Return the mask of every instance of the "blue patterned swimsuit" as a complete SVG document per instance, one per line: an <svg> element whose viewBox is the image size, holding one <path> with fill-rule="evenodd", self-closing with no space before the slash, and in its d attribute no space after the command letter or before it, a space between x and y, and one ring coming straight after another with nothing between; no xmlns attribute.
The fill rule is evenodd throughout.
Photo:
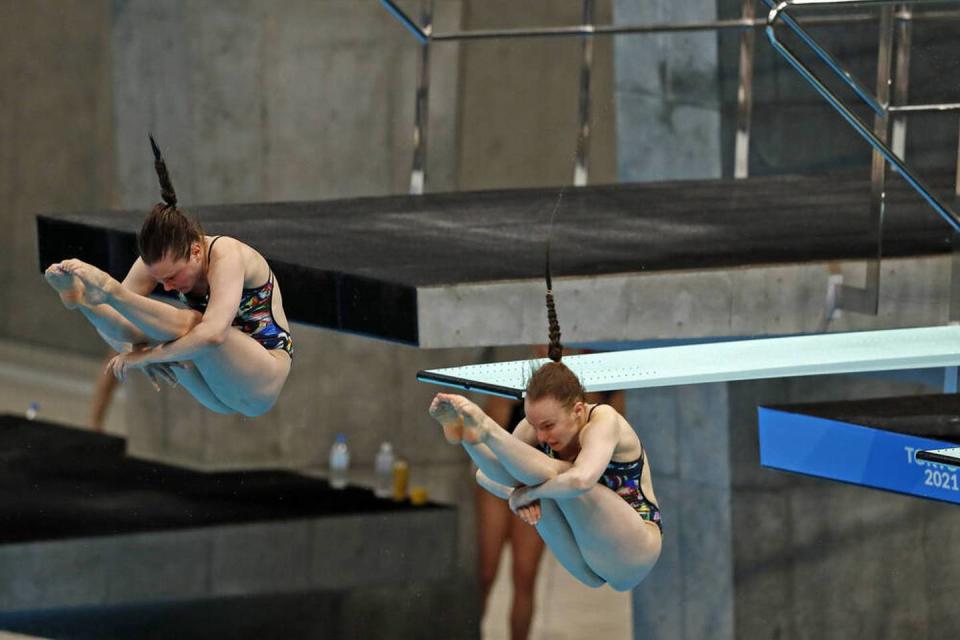
<svg viewBox="0 0 960 640"><path fill-rule="evenodd" d="M239 306L232 325L258 342L267 350L282 349L293 357L293 343L291 334L277 323L272 314L272 296L274 285L272 270L268 282L258 287L243 289ZM179 299L189 307L202 313L206 310L208 296L185 295L178 292ZM213 245L221 236L217 236L209 243L208 256Z"/></svg>
<svg viewBox="0 0 960 640"><path fill-rule="evenodd" d="M598 481L599 484L603 484L623 499L645 520L650 521L657 525L662 534L661 516L659 507L645 496L641 484L641 480L644 464L645 454L641 445L641 453L639 459L628 462L620 462L610 461ZM541 450L552 458L556 457L552 449L547 444L540 444ZM593 405L588 416L588 423L594 409L599 405Z"/></svg>

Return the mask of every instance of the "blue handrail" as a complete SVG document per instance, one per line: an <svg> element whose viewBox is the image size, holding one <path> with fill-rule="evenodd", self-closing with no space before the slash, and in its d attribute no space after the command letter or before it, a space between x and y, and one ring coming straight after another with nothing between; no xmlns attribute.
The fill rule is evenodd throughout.
<svg viewBox="0 0 960 640"><path fill-rule="evenodd" d="M423 45L427 44L430 40L429 36L422 28L391 0L380 0L382 5L405 27L410 31L419 42Z"/></svg>

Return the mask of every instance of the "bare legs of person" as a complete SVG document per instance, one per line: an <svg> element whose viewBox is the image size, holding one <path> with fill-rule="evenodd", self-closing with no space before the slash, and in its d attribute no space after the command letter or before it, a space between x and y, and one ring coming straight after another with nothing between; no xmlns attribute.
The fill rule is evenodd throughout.
<svg viewBox="0 0 960 640"><path fill-rule="evenodd" d="M655 524L645 521L622 499L606 487L598 484L580 495L568 499L540 500L541 516L536 526L538 532L562 565L575 577L588 586L597 587L605 582L617 590L630 590L644 579L658 559L661 547L661 536ZM439 393L430 408L431 415L442 424L449 440L459 432L462 445L479 467L478 478L481 484L495 492L498 485L504 488L503 498L512 487L538 485L567 470L571 463L552 458L514 437L490 419L474 404L460 396Z"/></svg>
<svg viewBox="0 0 960 640"><path fill-rule="evenodd" d="M489 594L496 577L503 549L508 541L511 549L511 566L512 598L509 621L511 640L525 640L529 636L534 610L534 595L537 575L544 547L544 543L534 527L529 526L511 512L505 502L478 486L476 498L478 532L478 567L482 598L483 611L486 611Z"/></svg>
<svg viewBox="0 0 960 640"><path fill-rule="evenodd" d="M91 400L91 407L89 425L93 431L102 433L105 429L106 417L113 398L118 381L106 368L108 364L117 353L111 350L104 359L101 369L97 375Z"/></svg>
<svg viewBox="0 0 960 640"><path fill-rule="evenodd" d="M534 600L536 581L545 544L534 527L527 524L512 512L506 502L478 485L475 498L478 549L478 570L484 614L486 618L490 590L496 579L503 550L509 543L511 554L511 574L512 592L509 619L510 640L526 640L529 636L534 614ZM483 408L488 416L505 428L509 427L516 402L502 397L491 396Z"/></svg>
<svg viewBox="0 0 960 640"><path fill-rule="evenodd" d="M50 266L45 274L48 283L57 290L66 307L80 310L112 348L127 351L136 345L149 346L174 340L188 333L201 319L201 314L194 310L176 307L129 290L106 273L79 260L68 260ZM169 370L186 390L209 409L223 414L240 413L247 416L256 416L266 412L276 400L290 371L290 360L285 352L268 351L246 334L232 327L221 343L186 362L178 363Z"/></svg>

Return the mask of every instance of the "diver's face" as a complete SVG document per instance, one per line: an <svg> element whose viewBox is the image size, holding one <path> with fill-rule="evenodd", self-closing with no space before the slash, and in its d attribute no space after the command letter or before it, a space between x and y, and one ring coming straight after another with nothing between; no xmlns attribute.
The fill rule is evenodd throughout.
<svg viewBox="0 0 960 640"><path fill-rule="evenodd" d="M527 421L535 429L538 441L549 446L552 450L564 450L578 434L583 424L582 420L585 408L584 402L577 401L572 408L565 408L557 399L550 396L545 396L535 400L526 399L524 405Z"/></svg>
<svg viewBox="0 0 960 640"><path fill-rule="evenodd" d="M163 286L165 291L177 291L181 293L186 293L194 289L202 273L202 252L199 243L193 242L190 254L187 258L174 259L167 254L160 260L152 264L146 265L148 271L154 279Z"/></svg>

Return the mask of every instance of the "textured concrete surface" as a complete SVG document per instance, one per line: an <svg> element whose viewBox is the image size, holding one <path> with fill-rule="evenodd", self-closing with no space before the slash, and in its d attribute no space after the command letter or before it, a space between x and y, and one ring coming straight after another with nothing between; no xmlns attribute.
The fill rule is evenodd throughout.
<svg viewBox="0 0 960 640"><path fill-rule="evenodd" d="M413 150L413 118L417 44L378 3L293 1L279 11L268 3L247 0L226 6L183 0L161 3L136 0L115 5L113 43L118 185L122 204L147 210L158 194L145 134L152 131L163 149L182 204L296 200L405 192ZM458 48L454 43L432 57L428 190L453 188ZM436 27L456 28L460 21L460 1L436 2Z"/></svg>
<svg viewBox="0 0 960 640"><path fill-rule="evenodd" d="M41 210L79 210L112 205L113 173L110 31L110 1L63 0L34 3L0 3L0 21L8 35L0 44L0 73L7 83L0 99L0 215L4 230L3 249L0 253L0 295L9 303L0 316L0 336L23 343L37 342L67 350L97 352L97 341L70 319L70 315L37 275L34 215Z"/></svg>
<svg viewBox="0 0 960 640"><path fill-rule="evenodd" d="M709 31L682 33L652 34L615 38L618 174L622 181L649 181L681 178L708 178L721 176L721 114L719 89L717 33ZM701 22L716 19L717 3L713 0L677 3L642 3L614 0L614 21L621 25L658 23Z"/></svg>
<svg viewBox="0 0 960 640"><path fill-rule="evenodd" d="M654 489L662 509L664 540L661 558L649 576L633 593L634 638L733 638L733 614L735 599L732 548L734 530L731 515L728 384L713 384L627 391L627 417L643 442L654 479Z"/></svg>
<svg viewBox="0 0 960 640"><path fill-rule="evenodd" d="M8 545L0 546L3 578L0 593L0 608L4 613L72 607L134 604L148 602L309 591L319 589L347 590L362 587L393 587L450 579L454 570L455 542L449 532L456 528L456 514L449 509L403 513L339 516L274 523L263 523ZM384 546L384 537L393 541Z"/></svg>
<svg viewBox="0 0 960 640"><path fill-rule="evenodd" d="M579 38L531 38L472 41L462 47L458 173L460 190L515 187L572 185L578 128L578 99L582 44ZM618 142L618 116L614 101L613 41L609 38L595 38L591 84L591 127L589 147L589 184L604 184L616 181L616 153ZM582 23L582 3L565 0L543 0L534 3L505 0L471 0L464 2L463 30L577 25ZM594 1L595 23L609 24L611 16L611 0ZM438 56L444 56L448 44L438 44L433 51Z"/></svg>
<svg viewBox="0 0 960 640"><path fill-rule="evenodd" d="M826 323L827 296L830 276L839 272L847 283L863 286L864 263L846 261L680 272L655 273L589 278L554 278L554 290L564 339L569 342L613 341L617 342L661 339L777 335L823 331L848 331L944 324L948 319L949 259L945 257L884 260L878 317L846 312ZM430 288L422 291L417 300L423 314L419 330L429 346L442 347L469 344L533 343L543 340L547 314L541 302L543 285L535 280Z"/></svg>

